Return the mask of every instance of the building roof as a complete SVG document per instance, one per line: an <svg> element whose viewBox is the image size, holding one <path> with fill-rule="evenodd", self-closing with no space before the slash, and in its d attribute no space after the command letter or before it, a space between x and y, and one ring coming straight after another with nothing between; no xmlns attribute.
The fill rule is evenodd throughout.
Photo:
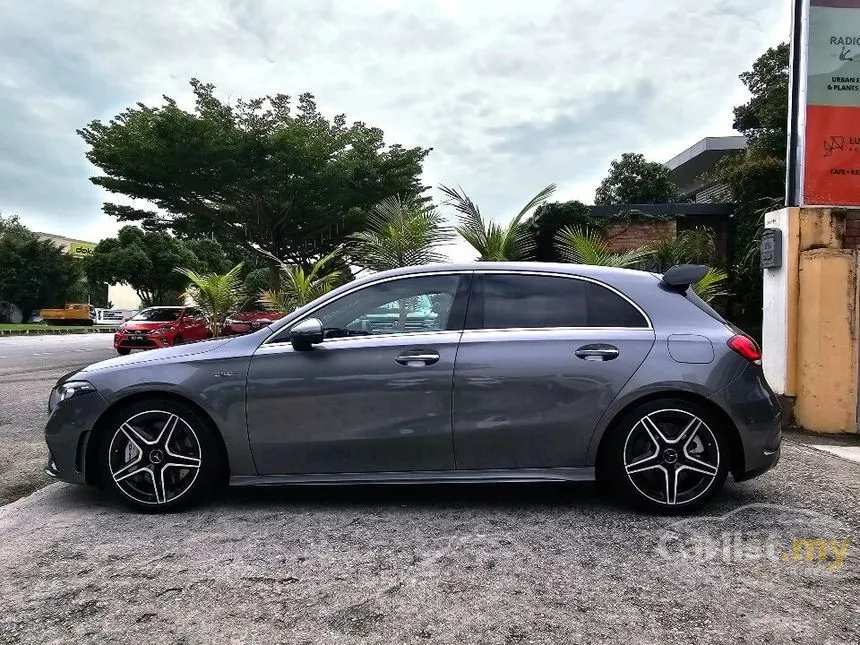
<svg viewBox="0 0 860 645"><path fill-rule="evenodd" d="M669 160L665 165L669 168L673 180L682 190L685 196L689 196L710 183L703 179L703 175L714 169L718 161L726 155L745 149L747 142L743 135L722 137L706 137Z"/></svg>
<svg viewBox="0 0 860 645"><path fill-rule="evenodd" d="M74 243L91 245L95 245L97 243L56 234L36 231L32 233L42 239L48 239L60 244L70 245Z"/></svg>

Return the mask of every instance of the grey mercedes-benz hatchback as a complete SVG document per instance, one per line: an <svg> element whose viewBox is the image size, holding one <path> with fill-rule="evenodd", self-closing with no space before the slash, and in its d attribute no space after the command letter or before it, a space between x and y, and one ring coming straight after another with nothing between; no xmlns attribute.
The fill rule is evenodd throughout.
<svg viewBox="0 0 860 645"><path fill-rule="evenodd" d="M763 473L778 461L781 437L780 406L763 376L758 346L699 299L690 287L707 269L689 265L674 267L661 276L647 272L565 264L483 263L420 266L379 273L347 284L255 333L146 352L96 363L60 379L50 396L46 438L49 449L48 473L62 480L105 486L137 510L164 511L187 506L228 483L235 486L267 484L578 481L599 479L628 499L653 510L683 512L700 506L720 489L729 471L737 481Z"/></svg>

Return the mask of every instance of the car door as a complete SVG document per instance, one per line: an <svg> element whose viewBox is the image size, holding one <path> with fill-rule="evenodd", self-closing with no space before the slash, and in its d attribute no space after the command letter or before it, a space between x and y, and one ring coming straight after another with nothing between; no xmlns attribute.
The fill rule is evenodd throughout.
<svg viewBox="0 0 860 645"><path fill-rule="evenodd" d="M458 352L454 373L453 420L457 469L585 467L588 444L598 420L647 355L654 342L654 332L645 314L625 297L601 283L562 274L488 272L475 275L465 331Z"/></svg>
<svg viewBox="0 0 860 645"><path fill-rule="evenodd" d="M463 326L470 274L446 272L388 279L361 287L331 300L306 315L320 319L326 331L324 341L306 351L293 349L286 330L259 348L251 360L247 383L247 425L255 461L259 474L271 474L441 470L454 469L451 414L454 361Z"/></svg>
<svg viewBox="0 0 860 645"><path fill-rule="evenodd" d="M184 313L180 323L180 332L183 338L187 342L201 340L207 337L208 329L204 318L198 309L194 308L187 308Z"/></svg>

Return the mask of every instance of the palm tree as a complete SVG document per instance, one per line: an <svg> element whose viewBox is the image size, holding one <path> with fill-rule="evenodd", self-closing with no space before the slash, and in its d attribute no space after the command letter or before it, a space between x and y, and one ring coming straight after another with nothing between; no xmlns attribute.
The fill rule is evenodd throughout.
<svg viewBox="0 0 860 645"><path fill-rule="evenodd" d="M421 205L409 200L401 200L399 196L391 196L375 205L367 217L365 230L351 235L348 251L355 263L364 269L374 271L445 261L445 256L437 250L440 246L453 239L453 231L445 225L443 216L434 208Z"/></svg>
<svg viewBox="0 0 860 645"><path fill-rule="evenodd" d="M449 198L444 202L460 213L460 226L456 227L456 231L478 252L480 261L508 261L528 259L534 250L535 242L527 230L523 220L530 211L546 201L555 192L556 184L550 184L533 197L510 222L506 227L493 222L485 222L477 205L460 189L454 189L443 185L438 188Z"/></svg>
<svg viewBox="0 0 860 645"><path fill-rule="evenodd" d="M556 243L560 255L565 261L574 263L621 268L626 268L638 265L654 253L653 249L646 247L633 249L621 252L613 252L598 230L592 229L582 229L568 226L561 229L556 236Z"/></svg>
<svg viewBox="0 0 860 645"><path fill-rule="evenodd" d="M694 291L704 302L709 302L715 298L730 295L725 286L728 276L726 272L720 269L713 268L709 268L708 273L698 282L692 285Z"/></svg>
<svg viewBox="0 0 860 645"><path fill-rule="evenodd" d="M715 262L717 256L716 243L713 231L705 226L679 231L675 237L663 239L653 246L654 256L649 259L649 264L654 264L654 270L663 271L675 265L685 263L705 264L709 265Z"/></svg>
<svg viewBox="0 0 860 645"><path fill-rule="evenodd" d="M240 272L243 264L241 262L224 274L209 273L201 274L186 268L180 268L174 269L191 281L182 297L193 300L205 317L211 333L215 337L219 336L228 315L240 309L247 300L244 292Z"/></svg>
<svg viewBox="0 0 860 645"><path fill-rule="evenodd" d="M706 238L707 232L697 231L684 232L674 239L661 242L654 246L637 248L622 252L613 252L597 230L582 230L566 226L556 235L556 241L560 255L566 261L583 264L623 268L635 267L643 264L653 264L656 259L657 266L649 267L660 272L673 265L689 262L709 262L707 255L713 247L712 237ZM717 297L728 295L725 285L728 275L720 269L711 268L702 280L692 285L694 292L707 303Z"/></svg>
<svg viewBox="0 0 860 645"><path fill-rule="evenodd" d="M341 272L336 270L327 271L328 264L342 252L342 247L338 247L333 251L315 262L309 272L299 265L280 264L281 280L279 290L264 290L260 296L260 301L266 305L279 310L287 312L305 305L332 290L337 284L341 277Z"/></svg>

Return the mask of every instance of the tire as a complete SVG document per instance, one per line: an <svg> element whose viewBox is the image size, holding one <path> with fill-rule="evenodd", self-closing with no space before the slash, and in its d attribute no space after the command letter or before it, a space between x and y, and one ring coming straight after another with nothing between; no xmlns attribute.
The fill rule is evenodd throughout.
<svg viewBox="0 0 860 645"><path fill-rule="evenodd" d="M172 346L175 346L180 345L183 343L183 339L181 335L177 335L174 339Z"/></svg>
<svg viewBox="0 0 860 645"><path fill-rule="evenodd" d="M125 356L129 354L131 350L126 348L117 348L116 350L119 355L121 356Z"/></svg>
<svg viewBox="0 0 860 645"><path fill-rule="evenodd" d="M633 409L614 425L606 439L607 443L601 454L599 469L602 482L610 487L623 499L641 509L662 514L677 515L692 512L706 504L724 485L730 460L729 446L724 429L707 409L686 400L666 398L648 402Z"/></svg>
<svg viewBox="0 0 860 645"><path fill-rule="evenodd" d="M147 513L163 513L185 509L203 500L206 495L221 488L226 481L226 466L220 441L208 421L191 407L178 402L150 399L133 403L114 414L101 438L99 456L102 479L110 490L124 503L137 511Z"/></svg>

